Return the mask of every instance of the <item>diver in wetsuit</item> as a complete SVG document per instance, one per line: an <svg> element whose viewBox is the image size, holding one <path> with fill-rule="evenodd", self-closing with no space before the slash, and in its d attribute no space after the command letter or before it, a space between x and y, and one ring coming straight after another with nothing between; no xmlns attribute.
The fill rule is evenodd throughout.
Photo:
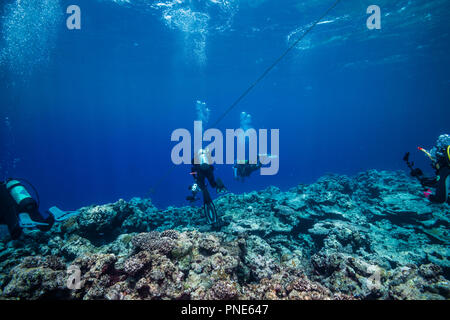
<svg viewBox="0 0 450 320"><path fill-rule="evenodd" d="M192 161L191 175L193 176L195 183L189 188L192 192L192 196L187 197L187 200L192 203L197 200L196 194L201 191L203 195L204 207L205 214L210 224L214 224L217 223L217 214L211 197L207 188L206 181L207 180L210 186L216 189L218 193L226 192L226 188L220 178L215 179L214 174L214 167L210 163L210 159L207 150L200 149L197 155L197 158Z"/></svg>
<svg viewBox="0 0 450 320"><path fill-rule="evenodd" d="M37 228L42 231L48 231L52 226L54 222L54 217L51 215L46 216L41 214L39 211L39 204L34 200L20 181L11 179L9 179L0 183L0 224L6 224L12 239L18 239L22 233L23 228Z"/></svg>
<svg viewBox="0 0 450 320"><path fill-rule="evenodd" d="M420 168L413 168L414 163L409 162L409 152L405 155L404 159L411 171L411 176L416 177L424 188L428 188L428 190L424 192L425 197L429 199L433 203L442 204L446 202L450 203L449 193L450 191L450 145L438 148L437 147L434 158L429 152L422 148L418 149L422 151L432 160L432 166L436 173L435 177L426 177ZM433 194L429 188L435 188L435 194Z"/></svg>
<svg viewBox="0 0 450 320"><path fill-rule="evenodd" d="M233 167L234 179L244 181L246 177L247 178L255 171L259 170L262 166L261 162L257 161L259 162L255 164L250 164L248 159L243 161L237 161L237 162Z"/></svg>
<svg viewBox="0 0 450 320"><path fill-rule="evenodd" d="M263 164L267 160L276 158L278 157L273 155L267 154L259 154L256 163L252 164L249 160L237 160L234 165L233 168L234 179L237 180L241 180L242 182L247 178L254 172L262 168Z"/></svg>
<svg viewBox="0 0 450 320"><path fill-rule="evenodd" d="M425 181L424 184L429 186L435 188L435 194L432 194L428 191L426 195L431 202L436 203L442 204L446 202L450 203L449 195L450 189L450 145L436 153L436 160L433 164L435 168L436 172L436 178L431 181Z"/></svg>

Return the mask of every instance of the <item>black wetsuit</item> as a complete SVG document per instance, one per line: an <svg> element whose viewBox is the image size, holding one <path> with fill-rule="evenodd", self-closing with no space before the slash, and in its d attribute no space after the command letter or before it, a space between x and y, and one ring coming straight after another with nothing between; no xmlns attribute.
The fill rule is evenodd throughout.
<svg viewBox="0 0 450 320"><path fill-rule="evenodd" d="M215 179L214 172L214 166L210 165L203 166L198 164L194 164L191 169L191 173L193 174L195 181L202 191L206 188L206 180L208 181L211 187L216 189L218 192L226 190L223 183L220 178Z"/></svg>
<svg viewBox="0 0 450 320"><path fill-rule="evenodd" d="M430 195L429 200L434 203L442 204L446 202L450 202L448 195L450 185L450 178L448 178L450 175L450 166L445 166L437 171L437 176L433 183L430 183L428 186L436 188L435 194Z"/></svg>
<svg viewBox="0 0 450 320"><path fill-rule="evenodd" d="M261 168L261 164L252 164L246 163L248 164L237 164L233 167L235 167L237 171L237 176L244 178L250 177L251 174L260 168Z"/></svg>
<svg viewBox="0 0 450 320"><path fill-rule="evenodd" d="M450 200L448 195L450 186L450 159L445 158L445 156L438 160L435 170L436 170L436 177L433 178L425 177L420 169L417 176L422 186L426 187L435 188L436 190L435 194L430 195L429 200L434 203L442 204L446 202L450 204ZM446 154L446 151L443 153Z"/></svg>
<svg viewBox="0 0 450 320"><path fill-rule="evenodd" d="M219 226L220 222L218 219L216 210L209 192L206 185L206 181L207 179L211 187L215 188L217 192L221 192L226 190L220 178L215 179L214 174L214 167L211 165L206 165L192 164L191 172L198 187L202 191L203 197L203 205L205 214L210 224L217 226ZM196 192L193 191L193 195L187 198L192 204L196 199Z"/></svg>
<svg viewBox="0 0 450 320"><path fill-rule="evenodd" d="M21 208L15 201L11 196L8 190L5 182L0 182L0 224L6 224L10 233L12 239L18 239L22 233L22 229L19 224L19 219L18 217L20 213L28 213L30 217L33 221L43 223L47 223L49 226L38 226L38 229L42 231L48 231L54 223L53 217L49 215L43 216L39 211L37 207L33 207Z"/></svg>
<svg viewBox="0 0 450 320"><path fill-rule="evenodd" d="M204 200L204 204L212 202L212 200L207 189L206 184L206 180L208 181L210 186L216 189L217 192L221 192L226 190L226 189L221 179L219 178L216 179L214 175L214 166L210 165L193 164L191 169L191 173L193 174L194 179L198 186L202 191Z"/></svg>
<svg viewBox="0 0 450 320"><path fill-rule="evenodd" d="M235 178L244 178L248 177L255 171L256 171L262 167L262 165L261 163L253 164L246 162L245 164L243 163L239 164L235 164L234 167L236 170L236 174Z"/></svg>
<svg viewBox="0 0 450 320"><path fill-rule="evenodd" d="M6 224L12 238L15 239L19 238L22 232L22 230L19 225L18 216L19 212L17 212L17 204L10 195L4 183L0 183L0 224Z"/></svg>
<svg viewBox="0 0 450 320"><path fill-rule="evenodd" d="M198 164L194 164L191 169L191 173L195 173L194 178L199 187L203 190L205 188L206 188L205 180L209 180L208 181L211 187L216 188L218 187L217 181L215 180L214 173L214 168L212 165L202 166Z"/></svg>

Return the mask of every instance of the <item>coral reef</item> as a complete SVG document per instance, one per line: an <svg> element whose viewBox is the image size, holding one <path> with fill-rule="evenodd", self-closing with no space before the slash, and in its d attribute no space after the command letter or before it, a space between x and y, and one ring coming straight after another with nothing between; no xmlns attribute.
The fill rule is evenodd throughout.
<svg viewBox="0 0 450 320"><path fill-rule="evenodd" d="M403 172L379 172L374 170L352 177L329 175L310 185L301 185L284 192L275 187L240 195L228 194L216 199L215 204L225 224L219 230L208 226L200 208L193 207L158 209L147 199L120 200L113 204L81 208L80 215L55 226L47 233L31 231L14 241L4 236L0 242L0 299L264 299L450 299L449 205L432 205L420 196L420 186Z"/></svg>

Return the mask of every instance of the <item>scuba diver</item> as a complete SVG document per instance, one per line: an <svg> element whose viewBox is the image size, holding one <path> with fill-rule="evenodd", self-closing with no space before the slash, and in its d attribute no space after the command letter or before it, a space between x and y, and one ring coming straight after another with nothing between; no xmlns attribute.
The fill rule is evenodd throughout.
<svg viewBox="0 0 450 320"><path fill-rule="evenodd" d="M430 202L440 204L447 202L450 204L449 192L450 192L450 135L441 135L435 147L430 152L420 147L418 149L426 154L432 163L432 166L436 173L434 177L427 177L420 168L414 168L414 162L410 162L409 160L410 152L406 153L403 159L411 170L410 175L418 179L420 183L425 190L424 195ZM434 195L430 188L434 188L436 190Z"/></svg>
<svg viewBox="0 0 450 320"><path fill-rule="evenodd" d="M244 161L238 160L233 167L234 179L244 182L245 178L248 178L255 171L259 170L262 166L261 162L258 161L256 164L251 164L250 165L249 160L242 160Z"/></svg>
<svg viewBox="0 0 450 320"><path fill-rule="evenodd" d="M246 177L247 179L254 172L260 169L263 165L261 161L261 159L265 159L264 160L272 158L272 159L277 157L269 154L259 154L258 156L257 163L255 164L251 164L249 160L237 160L234 165L233 168L234 179L237 180L241 180L243 183Z"/></svg>
<svg viewBox="0 0 450 320"><path fill-rule="evenodd" d="M192 203L198 200L197 195L201 190L203 197L203 206L204 212L209 224L216 225L219 223L216 210L206 184L206 179L212 188L215 188L217 193L222 193L226 192L226 188L220 178L215 179L214 174L214 168L210 163L209 149L200 149L192 162L191 175L193 176L195 183L189 188L193 194L185 198Z"/></svg>
<svg viewBox="0 0 450 320"><path fill-rule="evenodd" d="M39 197L35 188L28 182L22 179L8 179L0 183L0 224L6 224L8 228L11 237L14 241L21 236L23 229L38 229L43 232L50 230L54 223L65 220L79 212L75 211L63 211L55 207L50 208L47 213L43 214L39 211ZM36 201L29 193L21 181L31 186L35 193L38 200Z"/></svg>

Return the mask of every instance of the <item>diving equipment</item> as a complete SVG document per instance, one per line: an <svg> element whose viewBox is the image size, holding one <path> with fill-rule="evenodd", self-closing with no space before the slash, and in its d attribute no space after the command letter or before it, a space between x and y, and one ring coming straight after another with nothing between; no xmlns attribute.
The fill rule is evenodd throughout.
<svg viewBox="0 0 450 320"><path fill-rule="evenodd" d="M209 224L213 224L217 223L217 214L216 209L213 203L214 202L204 203L204 212Z"/></svg>
<svg viewBox="0 0 450 320"><path fill-rule="evenodd" d="M49 209L48 212L54 217L55 221L60 222L68 219L79 214L79 211L65 211L61 210L55 206Z"/></svg>
<svg viewBox="0 0 450 320"><path fill-rule="evenodd" d="M22 229L29 228L34 228L40 226L48 226L50 225L46 223L42 223L34 221L31 219L28 213L21 213L18 215L19 225Z"/></svg>
<svg viewBox="0 0 450 320"><path fill-rule="evenodd" d="M218 222L217 221L217 212L208 190L208 189L205 188L201 191L203 191L203 197L204 203L203 207L204 213L209 224L213 225Z"/></svg>
<svg viewBox="0 0 450 320"><path fill-rule="evenodd" d="M434 184L435 180L436 179L432 179L424 177L424 175L423 171L419 168L414 168L414 162L410 162L410 154L408 151L403 158L409 169L411 170L410 173L411 176L416 178L422 186L423 187L425 188Z"/></svg>
<svg viewBox="0 0 450 320"><path fill-rule="evenodd" d="M425 149L421 147L418 147L418 150L423 152L433 163L435 160L430 153L431 152L429 152Z"/></svg>
<svg viewBox="0 0 450 320"><path fill-rule="evenodd" d="M26 211L26 212L34 210L39 207L38 203L34 199L28 192L20 181L13 179L11 179L6 182L6 187L11 196L14 200L18 206L20 211Z"/></svg>
<svg viewBox="0 0 450 320"><path fill-rule="evenodd" d="M200 149L198 152L198 157L199 163L202 168L202 169L206 169L210 164L209 158L208 156L209 150L207 149Z"/></svg>

